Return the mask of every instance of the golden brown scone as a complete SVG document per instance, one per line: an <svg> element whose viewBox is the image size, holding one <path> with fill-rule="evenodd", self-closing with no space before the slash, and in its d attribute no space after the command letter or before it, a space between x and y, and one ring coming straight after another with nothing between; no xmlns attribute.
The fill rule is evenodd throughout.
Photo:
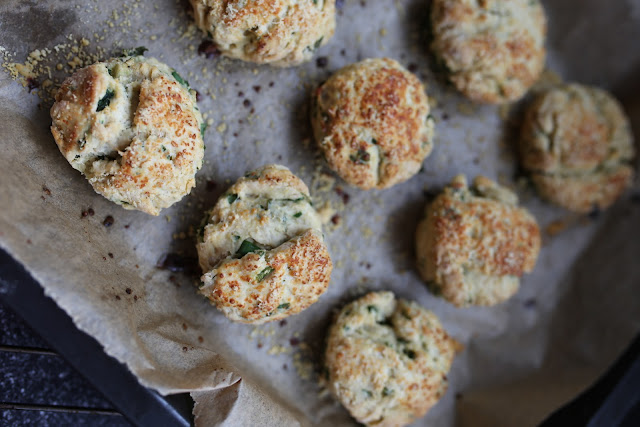
<svg viewBox="0 0 640 427"><path fill-rule="evenodd" d="M330 167L347 182L362 189L383 189L407 180L419 171L423 161L433 149L434 124L424 87L417 77L406 70L397 62L388 58L366 59L338 71L317 89L312 99L311 117L315 138Z"/></svg>
<svg viewBox="0 0 640 427"><path fill-rule="evenodd" d="M458 307L477 305L490 306L504 301L517 292L521 274L533 271L541 244L538 224L533 216L525 209L517 206L517 196L509 190L482 176L475 178L472 188L468 188L464 175L458 175L426 209L425 216L419 225L416 234L416 247L418 270L432 292L443 297Z"/></svg>
<svg viewBox="0 0 640 427"><path fill-rule="evenodd" d="M446 71L449 79L465 96L477 102L488 103L502 103L514 101L522 97L538 78L543 70L546 56L545 43L547 27L545 13L539 0L432 0L431 21L433 36L431 48L437 59Z"/></svg>
<svg viewBox="0 0 640 427"><path fill-rule="evenodd" d="M247 2L246 0L190 0L193 7L196 24L211 37L222 54L229 57L257 63L268 63L272 65L284 67L297 65L310 59L318 48L328 42L335 32L335 0L255 0Z"/></svg>
<svg viewBox="0 0 640 427"><path fill-rule="evenodd" d="M308 189L304 183L283 166L269 165L248 173L237 181L218 201L206 218L206 224L199 233L197 248L203 273L200 293L205 296L230 319L237 322L258 324L281 319L300 312L315 302L328 287L332 264L321 230L321 221L311 202Z"/></svg>
<svg viewBox="0 0 640 427"><path fill-rule="evenodd" d="M410 301L396 300L392 292L373 292L345 306L330 328L325 356L326 382L330 391L346 408L357 421L369 426L401 426L409 424L425 414L444 394L448 386L447 376L456 352L460 349L460 345L447 335L435 314Z"/></svg>
<svg viewBox="0 0 640 427"><path fill-rule="evenodd" d="M550 201L577 213L586 213L596 209L607 209L632 182L633 170L630 164L634 155L633 138L629 122L621 106L612 96L602 89L574 84L553 88L538 96L527 110L521 136L520 147L522 164L530 173L540 195Z"/></svg>
<svg viewBox="0 0 640 427"><path fill-rule="evenodd" d="M136 209L154 215L178 201L195 186L195 175L202 165L204 152L201 115L196 104L195 94L175 71L154 59L141 56L133 56L101 62L79 70L65 81L56 96L56 101L51 110L52 123L51 130L59 149L72 166L86 176L96 192L127 209Z"/></svg>

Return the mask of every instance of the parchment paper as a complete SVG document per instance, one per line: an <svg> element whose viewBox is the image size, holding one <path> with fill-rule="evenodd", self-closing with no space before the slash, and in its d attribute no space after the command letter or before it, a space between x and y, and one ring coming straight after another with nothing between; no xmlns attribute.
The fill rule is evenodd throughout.
<svg viewBox="0 0 640 427"><path fill-rule="evenodd" d="M546 237L535 272L523 278L520 292L508 302L492 308L457 309L428 293L414 269L413 232L426 200L424 194L446 184L456 173L483 174L513 186L516 167L512 137L519 110L472 105L431 73L425 39L427 2L416 0L376 1L346 1L338 20L337 34L317 55L329 59L325 68L313 62L295 69L277 69L218 58L209 60L195 51L203 37L192 25L181 4L173 1L61 1L33 2L6 0L0 5L0 41L6 61L23 62L33 50L47 48L52 81L64 77L75 55L59 60L73 45L104 58L124 47L146 45L149 53L176 68L202 94L201 108L212 122L206 138L206 162L193 193L158 217L123 209L98 196L83 177L65 162L49 133L49 103L30 93L4 70L0 74L0 137L4 148L0 161L0 245L21 261L76 324L103 344L106 352L127 365L143 384L166 394L189 391L196 400L194 411L198 425L340 425L353 423L344 409L317 385L315 372L333 310L369 289L390 289L403 298L412 298L439 315L448 331L467 348L454 362L447 394L417 425L534 425L591 383L610 364L640 328L639 263L640 247L638 185L608 212L596 218L578 218L538 200L532 191L518 187L524 205L535 214L543 230L551 225L562 233ZM173 272L155 267L165 254L176 253L186 259L195 257L193 230L224 189L247 170L269 163L286 164L311 186L316 205L324 207L339 225L329 222L325 231L335 267L330 288L317 304L285 322L255 327L230 323L196 292L197 271ZM437 136L434 150L419 175L392 190L363 192L327 179L310 135L307 107L311 88L342 66L364 57L391 56L417 72L434 98ZM640 1L557 0L544 2L549 16L548 67L564 79L603 86L621 98L640 136L640 48ZM109 214L115 221L109 228L102 223Z"/></svg>

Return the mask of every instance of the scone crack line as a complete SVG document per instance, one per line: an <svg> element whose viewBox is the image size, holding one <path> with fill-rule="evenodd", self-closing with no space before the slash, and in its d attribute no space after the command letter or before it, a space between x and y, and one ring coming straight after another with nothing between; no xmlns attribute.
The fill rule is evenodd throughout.
<svg viewBox="0 0 640 427"><path fill-rule="evenodd" d="M236 322L258 324L283 318L302 311L315 302L328 287L332 263L321 232L321 222L318 214L313 207L306 185L285 167L276 165L269 165L244 175L222 195L207 216L209 222L197 246L200 264L205 274L201 277L204 285L200 290L228 318Z"/></svg>

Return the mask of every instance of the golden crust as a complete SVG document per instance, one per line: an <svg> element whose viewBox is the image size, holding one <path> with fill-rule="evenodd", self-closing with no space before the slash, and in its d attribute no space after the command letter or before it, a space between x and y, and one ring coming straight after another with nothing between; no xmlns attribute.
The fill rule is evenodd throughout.
<svg viewBox="0 0 640 427"><path fill-rule="evenodd" d="M275 249L261 254L251 252L240 259L228 258L203 276L204 287L199 291L207 297L230 319L238 322L257 324L278 320L298 313L317 301L328 287L332 265L330 257L321 235L318 231L309 229L305 233L286 242Z"/></svg>
<svg viewBox="0 0 640 427"><path fill-rule="evenodd" d="M546 56L545 44L546 32L546 16L539 0L433 0L431 14L433 37L431 49L447 71L449 79L465 96L477 102L490 103L501 103L514 101L522 97L538 78L543 70Z"/></svg>
<svg viewBox="0 0 640 427"><path fill-rule="evenodd" d="M368 294L344 307L330 328L325 356L326 382L330 391L346 408L356 420L367 425L384 426L404 426L421 417L440 399L447 389L447 376L456 352L460 349L460 345L447 334L434 314L413 302L396 300L392 292L376 292Z"/></svg>
<svg viewBox="0 0 640 427"><path fill-rule="evenodd" d="M65 81L56 96L56 102L51 109L52 124L51 131L60 150L73 167L83 173L97 192L127 209L136 209L154 215L179 200L195 186L195 174L202 164L204 145L200 129L202 118L197 108L194 94L175 80L169 67L154 60L141 57L131 57L95 64L79 71Z"/></svg>
<svg viewBox="0 0 640 427"><path fill-rule="evenodd" d="M207 216L207 225L203 228L197 247L201 267L205 273L202 277L203 284L200 290L226 316L234 321L257 324L280 319L300 312L315 302L326 289L329 283L332 263L321 233L321 221L311 202L306 185L286 168L278 165L269 165L248 173L232 186L218 201L213 209Z"/></svg>
<svg viewBox="0 0 640 427"><path fill-rule="evenodd" d="M526 112L520 143L521 160L524 167L531 173L533 181L542 197L575 212L586 213L596 209L605 209L615 201L632 182L633 172L630 163L634 155L633 139L629 122L620 104L608 93L597 88L572 84L554 88L537 97Z"/></svg>
<svg viewBox="0 0 640 427"><path fill-rule="evenodd" d="M434 124L424 87L417 77L410 73L394 60L386 58L368 59L341 69L314 92L311 119L315 137L330 167L349 183L363 189L386 188L409 179L420 169L423 161L431 151L433 144Z"/></svg>
<svg viewBox="0 0 640 427"><path fill-rule="evenodd" d="M596 209L603 210L607 208L617 200L631 184L634 175L633 170L630 166L619 166L593 175L577 176L557 176L533 173L532 178L538 192L546 199L558 205L577 213L590 213Z"/></svg>
<svg viewBox="0 0 640 427"><path fill-rule="evenodd" d="M250 62L263 63L284 67L297 65L310 59L317 48L326 43L333 36L335 29L335 0L257 0L249 2L238 0L190 0L194 10L194 17L198 26L212 37L217 46L224 55Z"/></svg>
<svg viewBox="0 0 640 427"><path fill-rule="evenodd" d="M471 190L463 176L459 176L426 208L425 217L419 224L416 235L416 247L418 266L421 275L434 293L439 294L457 306L482 305L495 305L511 297L518 289L520 276L534 268L541 244L538 224L533 216L523 208L517 207L515 194L484 177L477 177Z"/></svg>

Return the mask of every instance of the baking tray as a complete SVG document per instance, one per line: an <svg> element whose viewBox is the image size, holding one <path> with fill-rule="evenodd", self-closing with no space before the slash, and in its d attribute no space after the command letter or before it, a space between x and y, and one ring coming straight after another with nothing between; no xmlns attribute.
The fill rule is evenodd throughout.
<svg viewBox="0 0 640 427"><path fill-rule="evenodd" d="M22 266L0 248L0 299L15 311L61 355L110 401L117 410L135 426L166 426L187 427L193 425L192 408L193 402L188 394L180 394L163 397L156 392L141 385L126 367L104 353L100 344L93 338L77 329L69 316L45 295L41 287ZM570 426L610 426L631 427L640 425L640 333L609 370L593 386L553 413L542 423L541 427Z"/></svg>
<svg viewBox="0 0 640 427"><path fill-rule="evenodd" d="M143 426L187 427L193 425L192 412L193 401L188 394L178 394L164 397L140 384L136 378L125 366L104 353L102 346L93 338L77 329L72 320L54 301L44 294L43 289L20 264L0 248L0 299L15 312L65 359L111 402L118 411L134 425Z"/></svg>
<svg viewBox="0 0 640 427"><path fill-rule="evenodd" d="M580 57L576 59L580 59L573 64L567 65L568 68L562 68L558 70L562 72L562 76L569 76L573 79L585 82L600 84L605 84L609 82L613 82L608 86L612 85L619 80L625 80L627 79L618 78L622 72L621 70L627 68L615 61L603 61L608 65L602 70L592 71L596 69L590 61L590 59L597 55L598 51L609 50L612 52L618 52L618 50L613 48L621 44L612 44L612 45L601 43L591 43L588 50L589 51L582 55L582 50L577 50L575 46L582 47L585 39L591 39L591 37L578 37L576 34L580 35L580 32L570 31L576 29L578 23L586 25L586 28L594 30L588 32L593 35L594 40L598 34L598 29L602 29L601 26L605 26L608 34L610 33L615 34L622 34L622 36L629 33L624 31L625 27L625 21L616 21L616 32L610 32L610 21L608 21L604 18L612 18L604 12L617 9L608 4L604 7L603 16L605 17L601 20L593 20L588 16L584 16L589 4L593 5L594 1L585 1L580 3L580 7L575 7L575 5L568 1L559 1L557 2L547 2L551 5L554 5L555 8L559 9L563 8L567 10L561 14L553 15L557 17L554 25L550 26L550 30L555 33L555 40L562 40L563 51L576 51L581 53ZM20 256L20 259L27 260L26 262L38 277L42 278L42 283L46 285L48 281L46 273L50 274L55 270L49 267L48 267L45 261L45 257L37 256L29 257L28 254L37 254L38 241L34 238L35 245L30 247L24 245L15 245L22 251L16 251L16 256ZM523 299L519 301L515 300L512 301L511 305L506 305L494 311L499 314L498 310L508 310L509 308L521 303L526 307L533 307L526 315L530 315L530 313L536 311L537 307L541 306L545 299L545 292L548 292L551 286L543 287L539 287L534 294L532 290L533 288L523 283L523 292L521 295ZM87 185L82 186L78 179L74 178L73 180L69 179L67 184L64 178L71 176L71 172L66 164L65 166L60 168L59 175L56 179L56 183L64 183L64 188L61 184L58 192L54 191L54 195L66 194L74 192L79 187L82 191L76 194L88 197L85 199L79 196L79 199L86 200L94 200L95 194L88 196L87 191ZM336 61L352 61L357 56L358 58L371 55L377 52L375 44L367 44L355 43L350 46L350 53L351 57L347 57L343 58L335 52L331 53L331 51L326 51L332 60L331 67L335 68L343 64ZM38 8L29 6L26 7L30 9L28 14L25 12L25 19L17 19L13 22L22 22L22 24L29 28L29 32L31 32L33 27L23 23L30 22L26 18L29 17L35 21L38 21L33 17L38 17L38 20L42 22L37 22L38 26L43 22L49 22L44 18L48 16L59 16L50 13L51 9L46 9L50 3L46 1L46 5L42 6ZM402 216L401 221L404 222L411 223L414 219L413 215L417 212L417 205L422 203L418 201L419 197L412 197L411 203L407 202L408 196L406 200L396 205L401 206L403 211L406 210L410 212ZM611 357L620 350L622 345L632 336L635 331L633 329L630 335L625 335L625 338L623 342L614 342L601 340L608 345L604 345L600 348L608 348L611 354L607 354L607 361L611 361L610 355ZM59 204L53 204L59 202L58 198L54 196L54 197L43 201L42 207L31 202L28 207L28 211L38 212L38 213L45 209L51 209L51 206L59 206ZM458 110L455 108L461 108L460 105L467 105L465 104L456 105L457 101L454 100L458 98L451 98L449 105L446 104L447 99L440 100L441 111L447 112L452 116L454 116L450 113ZM56 229L54 221L50 219L43 220L39 227L33 227L35 231L39 231L43 229L47 230L49 233L53 233ZM546 265L541 263L541 267L535 272L538 276L539 283L547 283L552 282L549 280L540 280L545 278L544 274L551 275L548 268L545 269ZM218 183L222 182L225 178L231 178L237 176L237 171L228 171L217 173L214 177ZM593 275L594 276L591 282L597 285L606 281L602 279L607 277L605 276L594 274L598 271L587 270L589 271L581 276L581 279L588 275ZM254 151L261 152L256 142L255 148L253 144L238 144L238 149L243 148L247 151ZM52 160L54 152L57 160L59 162L63 161L55 151L55 147L48 142L42 146L52 154ZM471 175L479 171L475 170L477 169L492 170L494 174L499 175L500 171L484 167L473 169L475 167L470 165L471 159L467 159L467 163L472 169L467 173ZM573 227L573 229L568 231L569 237L574 237L577 235L584 235L583 231L577 227ZM465 318L468 320L473 318L473 311L468 311L464 313L453 313L457 317ZM619 94L625 94L629 99L629 94L634 92L628 92L625 88L619 87L613 87L613 91ZM27 188L26 182L22 181L14 186L20 192L26 192ZM241 70L243 74L239 72L244 78L248 77L252 79L255 79L251 73L251 69L247 68L246 70ZM402 248L409 245L407 244L408 238L399 243L391 247L395 251L400 247ZM452 387L452 392L449 394L450 402L453 402L454 391L459 391L457 390L465 391L465 397L466 399L466 392L464 388L456 388ZM371 25L370 32L365 34L365 40L368 33L372 37L378 32L378 28ZM328 295L325 297L326 305L335 304L336 299L331 299L332 295ZM47 156L41 156L39 151L37 156L34 156L33 161L30 157L30 163L38 163L36 162ZM518 345L522 347L522 342L519 335L511 335L509 338L513 340L517 340ZM184 61L170 60L172 58L167 58L167 62L175 63L178 66L184 67ZM138 406L137 399L137 395L132 398L125 398L125 403L136 402L134 406ZM75 330L68 321L64 328L60 327L56 328L59 330ZM429 178L429 186L437 187L441 182L436 182L434 178ZM351 206L361 202L364 198L357 198L352 196ZM85 282L86 284L86 278L81 277L76 281L80 289ZM389 45L387 52L392 52L399 55L401 54L396 50L394 45ZM61 271L69 270L69 264L66 262L61 262ZM50 339L49 332L47 331L41 331L34 323L35 328L43 335ZM423 69L423 70L427 69L423 61L421 59L418 65L418 70ZM629 61L633 60L633 55L617 55L618 58L631 58ZM481 369L487 376L491 376L495 374L487 369ZM96 204L104 207L107 202L102 200L99 200L94 203ZM593 325L594 322L590 323L585 323L585 328L594 327L598 327L599 325ZM123 329L126 334L132 330L128 325L124 325ZM259 74L260 78L264 73L265 77L271 70L262 70ZM437 175L443 179L451 171L447 171ZM606 247L612 250L618 250L617 246L612 244ZM304 163L311 155L305 151L304 152L307 157L306 157L300 161ZM437 163L438 163L437 151L431 159ZM321 77L321 74L330 71L329 69L317 73L317 78ZM13 219L12 223L16 224L20 222L20 217ZM626 313L620 310L618 306L614 308L616 309L611 312ZM282 162L290 166L292 162L288 161L293 159L285 159L286 160ZM48 117L46 120L38 120L35 122L44 124L48 121ZM438 301L434 302L425 298L422 299L427 302L435 304L440 302ZM631 299L635 292L624 296L627 299ZM10 302L8 304L17 311L20 309ZM268 99L264 96L259 99L256 98L256 104L262 100ZM193 211L194 213L199 215L199 209L189 209L189 211ZM182 45L172 44L175 49L181 49ZM200 195L202 195L204 190L202 184L197 188L200 188ZM83 319L90 318L92 314L94 314L92 310L89 310L88 316ZM129 417L133 418L127 409L123 409L123 413L127 413ZM52 295L56 295L53 289L49 288L48 292ZM27 45L24 40L20 40L20 46L24 46ZM236 104L239 104L237 109L243 108L240 103L241 101L236 100ZM482 113L486 112L487 108L480 108L478 111ZM434 90L438 90L438 86L436 85L429 86ZM213 194L211 194L203 199L209 200L212 198ZM42 321L47 326L54 323L52 322ZM561 241L563 239L557 239L550 243L551 246L555 242ZM45 112L41 110L39 116L46 116ZM55 257L54 252L48 249L48 253ZM28 297L26 298L17 298L20 300L25 301L29 301ZM429 168L426 171L422 176L424 180L425 175L429 173ZM549 219L548 217L544 219L543 223L549 223ZM601 372L601 370L604 366L598 365L598 372ZM154 263L157 258L158 257L149 257ZM486 330L483 336L487 342L487 333ZM439 163L445 164L446 157L442 157L443 161ZM478 347L470 346L471 350L477 350ZM469 119L469 117L463 114L462 119ZM570 301L571 304L565 304L565 308L569 305L573 305L574 301ZM362 15L368 10L364 7L362 11ZM34 188L38 191L38 198L40 195L40 188ZM398 265L402 266L404 264L394 263L394 268ZM201 59L195 56L194 61L200 61ZM153 270L153 264L148 264L149 268ZM48 37L52 37L52 34L48 34L50 31L46 31ZM595 306L595 310L601 309L601 306ZM127 361L127 357L121 357L121 360ZM420 189L416 189L416 193L413 195L419 194ZM74 318L78 319L78 314L74 313ZM158 424L166 424L165 419ZM276 152L278 151L269 147L269 150ZM564 274L556 274L557 277L564 276ZM284 133L283 135L290 137L289 133ZM446 144L441 144L439 148L443 148ZM412 15L413 9L411 9L408 14ZM221 95L219 103L224 99ZM11 200L11 205L15 205L15 202ZM67 283L75 283L68 279ZM376 3L372 2L369 2L369 6ZM505 174L510 173L510 170L506 170ZM479 352L476 352L475 355L477 359ZM290 138L279 138L283 140L287 140ZM292 166L296 166L298 163L294 162ZM31 239L26 242L31 245ZM187 242L191 248L193 250L191 243ZM197 304L204 304L204 301L201 301ZM567 329L571 332L576 332L572 329ZM42 14L35 13L35 11L40 11ZM235 90L233 94L228 97L235 96ZM230 103L225 105L225 110L227 105L234 105ZM45 205L45 203L52 203L52 205ZM167 239L169 238L169 233L166 233ZM308 68L314 69L311 64ZM461 142L464 138L460 137L459 139ZM187 294L189 290L185 290L184 293ZM84 326L86 330L88 321ZM288 131L288 126L283 130ZM617 38L611 40L617 41L619 39ZM461 110L460 113L464 113L464 109ZM87 203L86 206L88 206L93 203ZM629 234L625 231L625 237ZM98 246L98 240L94 246ZM69 304L65 307L69 310ZM446 306L442 310L446 312ZM306 117L304 117L305 123L307 122ZM632 259L631 262L635 263L636 261ZM627 276L629 280L633 277ZM421 2L411 2L417 4ZM104 7L106 11L109 7ZM580 38L580 43L576 42ZM175 219L179 215L174 215ZM387 269L390 271L397 271L395 270ZM453 315L449 315L450 320ZM386 31L387 26L383 27ZM66 14L64 16L68 16L71 14ZM43 25L42 28L48 28ZM413 57L411 55L405 58ZM199 85L199 88L205 87ZM449 163L458 163L458 161ZM28 238L33 236L24 236ZM88 260L91 258L87 257L85 258ZM601 300L595 300L599 303ZM590 313L594 313L596 311L591 311ZM589 379L594 378L591 375ZM330 44L327 49L331 48ZM410 22L414 22L413 18ZM629 39L637 39L633 38L629 37ZM357 47L357 51L353 50ZM18 107L22 107L21 103ZM304 114L300 114L300 116L304 116ZM491 137L488 141L492 141ZM41 216L43 215L39 215L39 221ZM110 232L114 232L112 228ZM46 251L43 255L47 255ZM533 279L529 279L530 283ZM422 289L425 287L421 287L418 289ZM42 310L38 308L38 312ZM489 357L493 354L489 353ZM82 362L82 358L80 358L80 362ZM277 362L273 362L274 366ZM145 422L141 422L142 424L146 424ZM19 5L19 2L14 3ZM262 144L263 147L267 144ZM601 286L604 287L608 288L608 286ZM319 305L314 308L319 308ZM91 376L91 371L88 375ZM465 399L460 400L465 402ZM609 425L616 425L614 424L606 424ZM46 32L39 32L42 34ZM300 135L295 134L296 137ZM267 149L262 148L263 151ZM538 306L534 307L536 303ZM459 159L455 156L456 160ZM355 1L353 4L357 4ZM383 2L379 2L381 5ZM93 15L92 17L92 23L93 21ZM597 21L595 23L591 21ZM259 104L263 106L265 104ZM212 135L216 135L213 132ZM9 204L5 205L9 207ZM85 221L89 223L89 220ZM8 224L12 224L9 221ZM43 232L41 236L45 234ZM82 262L85 262L84 258ZM381 261L385 261L383 258ZM47 269L43 267L47 266ZM577 295L581 297L581 294ZM64 306L66 305L62 304L60 305ZM311 313L311 309L310 311L307 313ZM100 324L97 326L101 326L101 322ZM117 391L121 393L121 390ZM482 394L485 391L481 391ZM599 241L597 244L600 245ZM40 128L35 130L40 130ZM249 139L244 137L243 137L245 139ZM424 297L424 292L422 296ZM117 406L120 407L123 405ZM582 19L578 18L582 17Z"/></svg>

